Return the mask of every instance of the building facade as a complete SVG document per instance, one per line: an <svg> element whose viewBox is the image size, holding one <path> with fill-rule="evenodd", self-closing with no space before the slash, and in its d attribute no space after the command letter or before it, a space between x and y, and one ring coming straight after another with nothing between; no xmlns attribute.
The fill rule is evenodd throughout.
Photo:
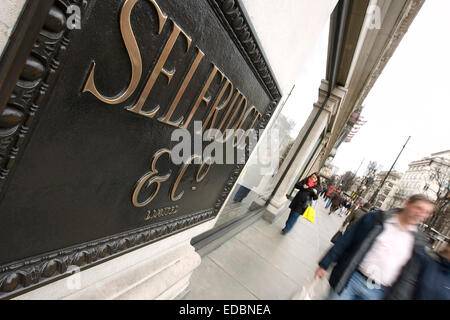
<svg viewBox="0 0 450 320"><path fill-rule="evenodd" d="M365 195L366 199L371 199L376 192L377 194L373 202L374 206L383 210L387 210L391 208L386 201L387 197L395 187L402 177L401 173L395 171L391 171L388 177L386 179L387 171L383 171L378 173L373 184L370 188ZM384 183L381 187L381 185L385 179Z"/></svg>
<svg viewBox="0 0 450 320"><path fill-rule="evenodd" d="M422 6L424 0L325 0L243 1L223 0L181 1L134 0L88 1L75 0L3 1L0 5L5 32L1 32L0 93L0 223L4 229L0 236L0 297L22 299L175 299L189 287L190 276L202 260L197 251L228 230L245 225L247 220L263 218L272 223L288 205L287 195L298 180L320 169L332 158L354 124L354 117ZM261 146L274 127L294 81L325 26L329 31L325 76L317 84L317 99L311 102L294 141L275 144L282 152ZM219 165L208 163L208 157L197 163L198 154L178 163L173 160L176 143L169 138L175 129L188 130L193 136L207 128L252 128L261 130L258 144L245 162ZM278 165L253 166L252 157L269 160L274 153L279 160L280 152L283 156ZM239 190L247 192L245 200L233 202ZM197 129L194 121L203 121L206 125ZM232 139L234 151L243 145ZM222 144L228 139L222 134Z"/></svg>
<svg viewBox="0 0 450 320"><path fill-rule="evenodd" d="M445 235L448 236L450 224L449 219L449 195L450 167L450 151L444 151L431 154L429 157L418 160L412 162L408 165L408 169L389 194L385 201L385 207L397 207L402 205L411 195L419 193L424 194L432 200L436 201L437 211L426 223Z"/></svg>

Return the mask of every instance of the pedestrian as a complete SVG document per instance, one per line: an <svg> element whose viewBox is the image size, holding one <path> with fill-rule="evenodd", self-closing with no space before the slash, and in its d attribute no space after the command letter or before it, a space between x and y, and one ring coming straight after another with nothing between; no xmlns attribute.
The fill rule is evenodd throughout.
<svg viewBox="0 0 450 320"><path fill-rule="evenodd" d="M335 211L340 207L342 200L341 192L342 193L340 190L336 190L331 196L331 205L329 213L329 215Z"/></svg>
<svg viewBox="0 0 450 320"><path fill-rule="evenodd" d="M355 210L350 214L349 215L344 222L343 225L344 227L346 224L346 229L350 228L353 224L361 218L367 213L368 213L371 207L370 203L368 202L367 202L360 208Z"/></svg>
<svg viewBox="0 0 450 320"><path fill-rule="evenodd" d="M336 188L332 185L328 188L328 192L326 193L327 203L325 208L329 208L331 204L331 196L335 189Z"/></svg>
<svg viewBox="0 0 450 320"><path fill-rule="evenodd" d="M338 239L344 234L345 230L349 228L364 215L369 212L370 207L371 207L369 203L366 203L364 206L351 212L348 216L344 221L342 225L336 233L330 240L332 243L336 243L337 239Z"/></svg>
<svg viewBox="0 0 450 320"><path fill-rule="evenodd" d="M346 207L347 211L346 209L346 216L348 216L352 211L352 209L354 205L353 200L349 199L349 200Z"/></svg>
<svg viewBox="0 0 450 320"><path fill-rule="evenodd" d="M320 262L315 274L315 278L322 278L327 274L327 270L332 264L336 263L329 280L331 288L328 299L335 300L374 300L383 299L388 290L397 280L403 277L411 278L412 274L411 269L403 268L413 256L413 252L423 252L426 242L426 236L418 229L418 225L430 217L434 209L434 204L425 195L413 195L407 200L402 208L393 209L386 212L382 211L366 214L352 225L326 254ZM390 296L397 296L400 285L389 290Z"/></svg>
<svg viewBox="0 0 450 320"><path fill-rule="evenodd" d="M347 214L348 201L349 201L347 197L345 196L344 196L341 202L341 206L339 214L340 217L342 217Z"/></svg>
<svg viewBox="0 0 450 320"><path fill-rule="evenodd" d="M240 185L239 188L236 193L233 199L233 202L237 203L238 202L242 202L243 199L249 194L251 190L248 188L242 185Z"/></svg>
<svg viewBox="0 0 450 320"><path fill-rule="evenodd" d="M324 187L321 188L320 197L322 197L325 201L326 197L326 194L328 190L327 186L324 183L320 184Z"/></svg>
<svg viewBox="0 0 450 320"><path fill-rule="evenodd" d="M416 252L413 257L405 267L410 272L404 272L407 276L400 277L388 291L384 299L393 300L450 300L450 245L448 242L438 254L430 249Z"/></svg>
<svg viewBox="0 0 450 320"><path fill-rule="evenodd" d="M290 214L282 231L282 235L288 233L292 228L297 220L299 216L303 214L307 207L312 205L312 200L317 200L320 188L320 184L319 179L320 177L318 173L314 173L307 178L299 182L295 186L295 188L300 190L298 192L292 201L289 207L291 210Z"/></svg>

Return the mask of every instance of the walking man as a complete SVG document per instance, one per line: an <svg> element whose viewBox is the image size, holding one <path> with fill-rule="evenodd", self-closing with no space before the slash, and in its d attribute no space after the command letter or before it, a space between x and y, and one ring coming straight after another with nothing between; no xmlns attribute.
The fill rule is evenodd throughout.
<svg viewBox="0 0 450 320"><path fill-rule="evenodd" d="M329 281L331 289L328 299L335 300L376 300L383 299L387 291L399 277L408 277L410 272L408 268L403 269L415 252L423 252L426 244L426 239L422 232L418 231L418 225L430 217L434 209L434 204L425 195L412 195L401 209L393 209L387 212L379 211L364 215L343 234L321 260L315 274L315 278L323 278L327 273L327 269L336 262ZM395 295L390 289L390 294Z"/></svg>

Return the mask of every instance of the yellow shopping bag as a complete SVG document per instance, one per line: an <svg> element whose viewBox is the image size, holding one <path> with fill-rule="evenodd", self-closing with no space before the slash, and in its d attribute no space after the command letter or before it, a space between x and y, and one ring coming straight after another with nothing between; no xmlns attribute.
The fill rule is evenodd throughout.
<svg viewBox="0 0 450 320"><path fill-rule="evenodd" d="M310 206L309 205L303 214L302 217L303 217L313 223L314 223L315 219L315 210Z"/></svg>

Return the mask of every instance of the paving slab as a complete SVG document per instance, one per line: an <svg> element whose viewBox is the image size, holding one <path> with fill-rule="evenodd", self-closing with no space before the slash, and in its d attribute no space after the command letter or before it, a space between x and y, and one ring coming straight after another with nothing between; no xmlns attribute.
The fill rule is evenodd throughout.
<svg viewBox="0 0 450 320"><path fill-rule="evenodd" d="M289 299L297 289L297 285L288 277L282 272L237 239L232 239L215 251L211 253L209 257L229 274L236 279L254 295L259 299L266 300L272 300Z"/></svg>
<svg viewBox="0 0 450 320"><path fill-rule="evenodd" d="M329 210L325 208L325 201L319 199L312 205L316 212L316 218L314 224L300 217L289 234L282 235L281 231L289 214L289 209L282 213L272 224L262 219L258 220L250 226L239 233L203 258L200 266L195 270L190 282L190 292L183 298L201 300L217 299L232 300L261 299L265 300L290 299L298 297L302 287L308 285L313 277L318 262L332 245L330 239L340 227L345 218L334 214L328 215ZM316 298L325 297L329 289L325 279L318 287Z"/></svg>
<svg viewBox="0 0 450 320"><path fill-rule="evenodd" d="M191 277L190 282L196 285L190 286L190 292L183 298L186 300L256 300L257 298L252 294L234 278L227 273L209 258L204 257L201 264Z"/></svg>

